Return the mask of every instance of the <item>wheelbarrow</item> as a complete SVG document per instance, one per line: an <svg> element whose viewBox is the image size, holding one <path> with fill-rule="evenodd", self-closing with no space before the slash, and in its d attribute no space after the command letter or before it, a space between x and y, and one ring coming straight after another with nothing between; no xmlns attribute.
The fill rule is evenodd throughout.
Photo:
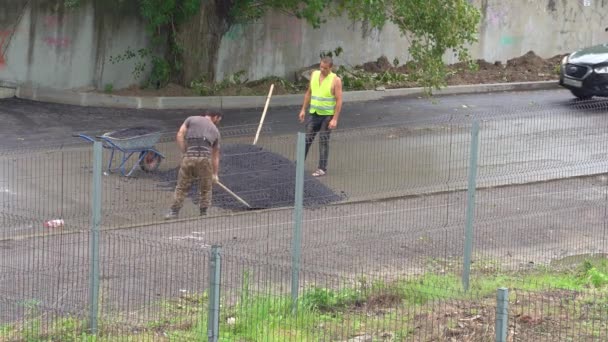
<svg viewBox="0 0 608 342"><path fill-rule="evenodd" d="M123 176L130 177L138 165L142 171L151 172L156 170L165 156L157 150L154 146L159 141L162 134L162 130L152 127L132 127L106 133L100 136L93 137L81 133L72 135L75 137L79 137L93 143L98 140L102 142L103 148L111 150L107 172L110 173L120 171ZM132 156L138 154L138 160L127 173L125 165ZM112 167L114 160L114 153L122 153L118 167Z"/></svg>

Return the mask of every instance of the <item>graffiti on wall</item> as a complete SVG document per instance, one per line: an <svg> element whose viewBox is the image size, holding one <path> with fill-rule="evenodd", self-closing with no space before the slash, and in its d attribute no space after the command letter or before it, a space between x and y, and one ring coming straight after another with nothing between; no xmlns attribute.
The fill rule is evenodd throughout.
<svg viewBox="0 0 608 342"><path fill-rule="evenodd" d="M500 37L500 44L503 45L514 45L521 44L523 40L524 37L522 36L518 36L504 35Z"/></svg>
<svg viewBox="0 0 608 342"><path fill-rule="evenodd" d="M56 37L50 36L48 36L43 38L43 42L48 46L52 48L66 48L70 46L71 42L68 38Z"/></svg>
<svg viewBox="0 0 608 342"><path fill-rule="evenodd" d="M44 37L43 36L42 40L46 46L55 49L63 49L67 48L71 45L71 41L69 37L58 35L48 35ZM63 24L61 19L56 15L46 15L43 19L43 24L47 32L54 30L56 31L59 26Z"/></svg>
<svg viewBox="0 0 608 342"><path fill-rule="evenodd" d="M509 13L508 8L504 7L500 5L494 6L488 6L486 12L486 21L487 25L494 27L499 28L507 24L509 19Z"/></svg>
<svg viewBox="0 0 608 342"><path fill-rule="evenodd" d="M6 68L5 50L7 49L6 45L8 45L8 42L13 32L12 30L3 30L5 31L0 31L0 70Z"/></svg>
<svg viewBox="0 0 608 342"><path fill-rule="evenodd" d="M514 2L506 2L502 0L485 0L484 27L491 30L491 35L497 38L496 44L507 49L514 47L516 48L530 45L535 48L546 48L552 44L538 39L538 28L557 42L555 46L560 52L584 46L596 44L598 40L605 39L608 35L604 33L604 29L607 25L600 24L595 27L591 26L587 32L581 33L580 22L595 23L604 23L608 18L606 10L599 10L606 7L608 1L580 0L574 0L569 2L553 0L520 0L518 5Z"/></svg>
<svg viewBox="0 0 608 342"><path fill-rule="evenodd" d="M0 14L0 70L6 68L9 62L7 56L9 48L14 35L18 33L19 29L18 26L20 19L27 9L28 2L20 0L2 0Z"/></svg>

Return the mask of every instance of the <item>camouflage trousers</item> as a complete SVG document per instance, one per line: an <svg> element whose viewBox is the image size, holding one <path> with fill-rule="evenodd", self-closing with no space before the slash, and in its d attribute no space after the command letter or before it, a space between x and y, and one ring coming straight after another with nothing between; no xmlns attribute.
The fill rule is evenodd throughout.
<svg viewBox="0 0 608 342"><path fill-rule="evenodd" d="M189 157L187 156L182 159L178 175L177 184L174 195L174 201L171 207L173 211L178 212L181 208L185 198L188 194L193 182L198 181L198 186L199 208L207 208L210 206L212 197L212 176L213 172L211 159L207 157Z"/></svg>

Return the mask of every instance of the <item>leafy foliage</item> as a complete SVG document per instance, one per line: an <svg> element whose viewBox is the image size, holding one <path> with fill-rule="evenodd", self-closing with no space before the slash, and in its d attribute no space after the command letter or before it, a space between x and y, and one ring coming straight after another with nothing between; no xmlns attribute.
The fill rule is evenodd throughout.
<svg viewBox="0 0 608 342"><path fill-rule="evenodd" d="M375 28L381 28L388 22L395 24L410 42L409 53L412 62L416 67L415 80L429 90L445 85L448 71L443 59L445 54L451 52L461 61L471 63L468 46L477 41L476 33L480 18L480 12L467 0L311 0L307 1L289 0L236 0L231 13L236 20L253 20L262 17L268 9L277 9L284 13L291 14L308 22L315 28L326 22L329 18L345 12L352 20L364 22Z"/></svg>
<svg viewBox="0 0 608 342"><path fill-rule="evenodd" d="M139 0L140 4L140 13L146 21L147 28L154 37L153 41L157 46L162 45L164 39L166 39L168 50L166 56L162 57L156 54L152 55L152 67L150 83L159 87L166 85L174 75L178 74L181 70L183 65L181 55L184 48L178 43L177 36L177 27L186 20L197 13L201 4L201 0Z"/></svg>
<svg viewBox="0 0 608 342"><path fill-rule="evenodd" d="M244 22L261 18L269 9L274 9L286 14L295 16L300 19L304 19L315 28L319 28L322 24L326 22L326 18L322 15L334 2L330 0L308 0L304 1L300 0L235 0L231 10L232 19L236 22Z"/></svg>
<svg viewBox="0 0 608 342"><path fill-rule="evenodd" d="M135 79L140 79L143 75L146 70L146 60L151 53L149 49L140 49L135 51L128 47L123 53L115 56L110 56L109 61L113 64L121 63L132 59L136 59L134 67L132 74Z"/></svg>
<svg viewBox="0 0 608 342"><path fill-rule="evenodd" d="M339 46L340 47L338 47L332 51L322 51L319 56L321 57L319 58L329 57L333 58L334 56L337 57L343 52L343 48Z"/></svg>
<svg viewBox="0 0 608 342"><path fill-rule="evenodd" d="M445 85L448 71L443 59L446 53L452 53L461 61L471 63L468 46L477 41L477 28L480 18L480 12L467 0L279 0L235 0L225 1L215 0L217 5L228 9L227 13L221 10L217 15L222 16L229 12L228 17L222 19L229 24L251 21L261 18L268 11L272 9L304 20L316 28L342 13L346 13L352 20L362 22L374 28L381 28L388 22L394 23L409 41L409 57L416 70L412 76L421 85L430 91ZM147 23L148 30L152 33L157 47L162 46L165 42L168 52L161 58L153 59L153 73L151 80L158 85L165 85L170 78L181 70L184 62L182 56L183 48L178 42L176 36L179 25L200 10L201 0L138 0L140 13ZM75 7L83 0L64 0L66 6ZM341 51L327 52L337 56ZM120 2L125 0L112 0ZM394 63L399 63L397 58Z"/></svg>
<svg viewBox="0 0 608 342"><path fill-rule="evenodd" d="M410 42L409 52L411 60L416 67L416 78L421 85L428 88L438 88L445 85L445 78L447 74L447 68L442 58L448 52L452 52L461 62L471 62L467 46L477 41L476 33L480 17L479 11L466 0L343 0L340 4L352 19L368 21L375 27L382 27L387 20L398 26L403 36L407 37Z"/></svg>
<svg viewBox="0 0 608 342"><path fill-rule="evenodd" d="M604 261L599 265L595 265L589 261L584 261L583 268L584 272L581 276L586 283L592 285L596 288L605 287L608 283L608 264Z"/></svg>
<svg viewBox="0 0 608 342"><path fill-rule="evenodd" d="M346 90L361 90L374 89L380 86L389 87L397 87L409 81L411 79L407 75L391 70L387 70L381 73L371 74L359 69L352 69L340 66L336 73L341 77L343 84L343 88Z"/></svg>

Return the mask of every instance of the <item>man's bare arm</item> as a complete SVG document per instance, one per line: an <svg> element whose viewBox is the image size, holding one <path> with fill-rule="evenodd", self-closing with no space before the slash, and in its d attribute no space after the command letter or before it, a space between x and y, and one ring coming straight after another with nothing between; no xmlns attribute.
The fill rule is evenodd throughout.
<svg viewBox="0 0 608 342"><path fill-rule="evenodd" d="M304 101L301 110L299 114L299 121L302 122L304 121L306 108L307 108L310 102L311 98L311 91L310 84L304 96Z"/></svg>
<svg viewBox="0 0 608 342"><path fill-rule="evenodd" d="M340 112L341 114L343 92L342 91L342 83L340 78L336 76L335 82L334 95L336 99L336 104L334 112L334 118L336 122L339 120Z"/></svg>
<svg viewBox="0 0 608 342"><path fill-rule="evenodd" d="M334 80L334 95L336 99L336 104L334 110L334 114L332 119L329 124L329 128L332 129L336 128L338 124L342 106L342 83L340 78L336 77Z"/></svg>
<svg viewBox="0 0 608 342"><path fill-rule="evenodd" d="M186 152L185 136L187 129L187 128L186 124L182 124L177 134L176 139L177 144L182 154Z"/></svg>

